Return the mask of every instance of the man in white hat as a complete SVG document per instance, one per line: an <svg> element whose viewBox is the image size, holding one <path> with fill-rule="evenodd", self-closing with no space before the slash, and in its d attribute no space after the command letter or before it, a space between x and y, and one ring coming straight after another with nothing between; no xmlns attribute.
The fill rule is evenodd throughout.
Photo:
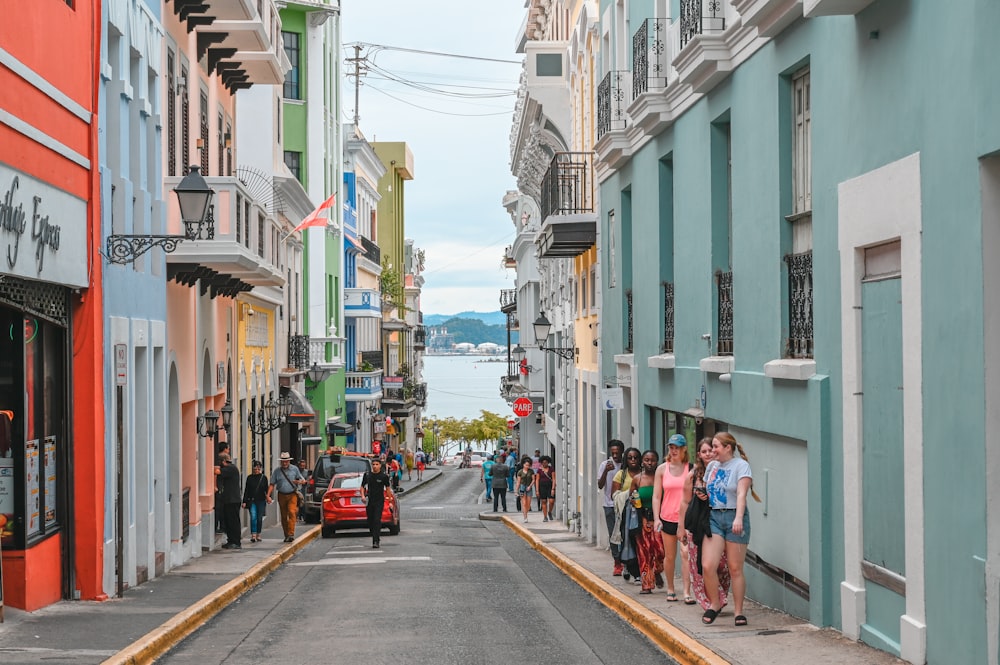
<svg viewBox="0 0 1000 665"><path fill-rule="evenodd" d="M267 498L268 504L273 501L273 493L277 490L280 515L286 543L294 541L296 524L299 507L299 498L298 489L307 482L297 467L292 465L292 456L287 452L282 452L279 458L280 466L272 472L268 489Z"/></svg>

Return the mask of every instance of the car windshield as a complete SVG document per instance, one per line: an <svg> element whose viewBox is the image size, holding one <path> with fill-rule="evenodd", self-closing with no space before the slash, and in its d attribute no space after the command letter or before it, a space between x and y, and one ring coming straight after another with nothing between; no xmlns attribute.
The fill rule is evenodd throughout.
<svg viewBox="0 0 1000 665"><path fill-rule="evenodd" d="M370 470L370 462L368 458L343 455L335 456L325 455L317 461L316 469L314 475L318 482L328 482L334 476L339 473L362 473Z"/></svg>
<svg viewBox="0 0 1000 665"><path fill-rule="evenodd" d="M338 477L334 478L333 486L336 488L357 488L361 487L362 477L360 476L351 476L349 477Z"/></svg>

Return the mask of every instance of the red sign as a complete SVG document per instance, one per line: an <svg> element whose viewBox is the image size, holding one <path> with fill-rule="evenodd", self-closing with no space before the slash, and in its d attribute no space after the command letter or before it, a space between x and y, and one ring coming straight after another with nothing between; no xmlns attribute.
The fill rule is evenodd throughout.
<svg viewBox="0 0 1000 665"><path fill-rule="evenodd" d="M513 408L514 413L519 417L527 417L533 412L533 404L529 398L521 397L514 401Z"/></svg>
<svg viewBox="0 0 1000 665"><path fill-rule="evenodd" d="M516 421L512 419L508 419L510 420L507 420L507 428L509 429L513 429L516 423Z"/></svg>

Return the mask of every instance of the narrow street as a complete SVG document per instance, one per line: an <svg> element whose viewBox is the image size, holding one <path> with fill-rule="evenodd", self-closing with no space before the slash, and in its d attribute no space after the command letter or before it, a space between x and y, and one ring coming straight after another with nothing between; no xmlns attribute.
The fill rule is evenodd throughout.
<svg viewBox="0 0 1000 665"><path fill-rule="evenodd" d="M479 521L479 471L446 468L442 478L403 497L402 532L397 537L383 536L381 551L372 551L367 533L360 531L341 532L331 539L317 539L261 585L237 601L159 661L166 664L332 661L342 663L510 663L512 659L558 664L626 662L635 665L671 662L643 637L565 576L501 523Z"/></svg>

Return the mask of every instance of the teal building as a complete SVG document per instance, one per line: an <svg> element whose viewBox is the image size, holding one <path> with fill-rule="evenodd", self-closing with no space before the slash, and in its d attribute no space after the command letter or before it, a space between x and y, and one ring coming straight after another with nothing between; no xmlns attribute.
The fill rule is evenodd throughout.
<svg viewBox="0 0 1000 665"><path fill-rule="evenodd" d="M912 663L997 663L1000 616L1000 484L996 479L1000 449L987 445L986 432L1000 430L999 303L1000 269L993 266L1000 237L1000 63L991 46L1000 23L1000 5L986 0L925 1L857 0L601 0L601 64L596 129L601 208L602 376L619 377L627 408L614 418L631 418L635 446L663 451L668 434L681 430L690 440L729 430L746 449L761 503L749 501L752 529L746 568L749 597L890 652Z"/></svg>

